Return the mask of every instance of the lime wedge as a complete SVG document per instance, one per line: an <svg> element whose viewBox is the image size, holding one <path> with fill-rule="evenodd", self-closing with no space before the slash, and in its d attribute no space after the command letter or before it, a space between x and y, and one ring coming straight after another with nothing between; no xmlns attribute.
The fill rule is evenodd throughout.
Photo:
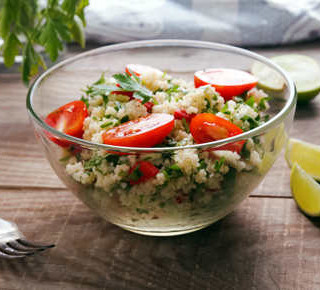
<svg viewBox="0 0 320 290"><path fill-rule="evenodd" d="M288 73L295 83L297 90L299 102L306 102L317 96L320 91L320 67L316 60L308 56L297 54L288 54L270 58L274 62L284 69ZM263 88L270 90L278 91L284 89L285 83L280 74L259 62L255 62L252 67L251 71L259 80L259 85Z"/></svg>
<svg viewBox="0 0 320 290"><path fill-rule="evenodd" d="M295 162L291 171L291 176L290 183L293 196L297 204L302 211L306 214L310 216L320 216L320 185L309 175Z"/></svg>
<svg viewBox="0 0 320 290"><path fill-rule="evenodd" d="M283 90L285 86L285 82L281 75L278 72L262 63L258 62L254 62L254 63L251 69L251 73L258 78L258 84L262 89L276 91L281 91Z"/></svg>
<svg viewBox="0 0 320 290"><path fill-rule="evenodd" d="M286 148L285 157L290 167L296 162L309 174L314 178L320 181L320 146L311 144L297 139L289 139L288 143Z"/></svg>

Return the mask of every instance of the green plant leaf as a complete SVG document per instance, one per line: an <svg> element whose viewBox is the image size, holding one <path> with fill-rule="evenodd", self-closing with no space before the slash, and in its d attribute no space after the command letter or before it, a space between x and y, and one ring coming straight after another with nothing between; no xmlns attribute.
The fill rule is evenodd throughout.
<svg viewBox="0 0 320 290"><path fill-rule="evenodd" d="M28 41L23 51L22 75L22 78L25 84L28 85L31 76L32 76L38 73L39 67L46 69L46 65L41 55L40 54L36 52L30 41Z"/></svg>
<svg viewBox="0 0 320 290"><path fill-rule="evenodd" d="M48 53L51 60L51 61L55 61L58 57L59 51L63 49L63 46L58 36L54 23L51 19L47 19L46 23L45 23L41 34L39 39L41 43L45 48L46 52Z"/></svg>
<svg viewBox="0 0 320 290"><path fill-rule="evenodd" d="M79 1L80 0L64 0L62 3L62 9L66 11L70 18L74 18L72 17L74 16L76 12L76 8Z"/></svg>
<svg viewBox="0 0 320 290"><path fill-rule="evenodd" d="M5 1L1 10L0 19L0 34L3 39L5 39L9 36L10 30L10 28L15 19L15 12L17 11L14 7L14 1L9 0L5 0Z"/></svg>
<svg viewBox="0 0 320 290"><path fill-rule="evenodd" d="M15 56L18 55L20 46L21 44L18 38L17 37L14 33L10 33L4 43L3 50L4 63L7 67L11 67L14 63L15 59Z"/></svg>
<svg viewBox="0 0 320 290"><path fill-rule="evenodd" d="M84 27L86 26L86 22L84 13L84 9L88 6L89 6L89 0L82 0L78 1L78 4L76 10L76 14L81 20Z"/></svg>
<svg viewBox="0 0 320 290"><path fill-rule="evenodd" d="M82 21L79 17L80 16L75 15L73 21L73 22L70 28L70 31L72 35L74 41L78 42L83 49L85 46L85 36L84 29Z"/></svg>

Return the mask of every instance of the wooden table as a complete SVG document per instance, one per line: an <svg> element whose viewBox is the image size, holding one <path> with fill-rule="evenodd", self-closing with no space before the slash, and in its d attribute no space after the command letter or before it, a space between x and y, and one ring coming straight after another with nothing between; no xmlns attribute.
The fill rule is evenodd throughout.
<svg viewBox="0 0 320 290"><path fill-rule="evenodd" d="M55 243L57 247L40 255L23 260L9 261L0 259L0 289L265 289L320 289L320 222L306 217L298 210L291 196L289 184L289 170L282 155L259 188L230 215L210 227L195 233L171 238L159 238L140 236L123 230L104 221L96 216L69 192L54 174L37 143L30 125L25 107L25 98L27 90L21 83L19 75L1 73L0 81L0 216L17 223L28 239ZM292 132L293 136L315 143L320 144L320 97L305 107L298 107ZM303 53L314 57L320 62L320 43L313 43L291 47L253 50L267 56L282 53L294 52Z"/></svg>

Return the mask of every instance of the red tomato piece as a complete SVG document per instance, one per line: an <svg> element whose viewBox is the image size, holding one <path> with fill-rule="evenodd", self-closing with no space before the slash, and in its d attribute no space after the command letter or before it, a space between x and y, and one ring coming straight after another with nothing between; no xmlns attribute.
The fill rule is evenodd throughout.
<svg viewBox="0 0 320 290"><path fill-rule="evenodd" d="M174 112L174 118L178 120L180 120L184 119L188 122L190 122L193 117L197 115L195 114L189 114L184 110L178 110Z"/></svg>
<svg viewBox="0 0 320 290"><path fill-rule="evenodd" d="M234 96L240 95L247 91L256 86L258 79L251 74L244 71L232 69L220 69L209 69L198 71L194 74L194 83L196 88L201 86L208 85L215 87L216 91L226 100L230 99Z"/></svg>
<svg viewBox="0 0 320 290"><path fill-rule="evenodd" d="M83 124L84 120L88 115L86 104L82 101L73 101L63 106L52 112L45 118L45 122L50 126L63 133L74 137L81 138L83 134ZM62 147L66 147L70 145L70 141L60 139L49 134L49 138L54 142Z"/></svg>
<svg viewBox="0 0 320 290"><path fill-rule="evenodd" d="M172 115L163 113L157 114L150 114L146 116L139 118L135 120L129 121L104 132L102 136L104 144L119 146L132 147L151 147L162 142L165 137L170 133L174 126L174 119Z"/></svg>
<svg viewBox="0 0 320 290"><path fill-rule="evenodd" d="M147 72L155 72L159 74L163 74L163 72L158 69L154 68L150 66L137 64L128 64L125 69L130 76L132 71L136 76L140 76L142 73Z"/></svg>
<svg viewBox="0 0 320 290"><path fill-rule="evenodd" d="M133 92L127 91L113 91L110 93L120 95L125 95L131 98L130 99L130 100L133 99ZM118 87L120 87L120 85L118 84L115 85Z"/></svg>
<svg viewBox="0 0 320 290"><path fill-rule="evenodd" d="M204 113L196 115L191 121L190 126L190 131L196 143L205 143L223 139L237 135L243 133L243 130L229 121L210 113ZM211 150L227 150L239 153L241 152L243 145L246 141L240 141L224 145L217 148Z"/></svg>
<svg viewBox="0 0 320 290"><path fill-rule="evenodd" d="M146 181L156 176L159 171L160 170L151 163L147 161L138 161L129 171L129 177L130 181L129 181L131 185L138 184Z"/></svg>
<svg viewBox="0 0 320 290"><path fill-rule="evenodd" d="M146 107L148 113L151 113L152 111L152 109L154 105L152 102L147 102L145 103L144 104L145 108Z"/></svg>

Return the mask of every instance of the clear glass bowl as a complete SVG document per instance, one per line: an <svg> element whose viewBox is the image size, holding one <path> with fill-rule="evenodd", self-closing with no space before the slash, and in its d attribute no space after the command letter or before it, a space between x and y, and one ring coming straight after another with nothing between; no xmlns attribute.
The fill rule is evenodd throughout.
<svg viewBox="0 0 320 290"><path fill-rule="evenodd" d="M156 40L133 42L108 46L92 50L64 61L52 67L39 77L30 88L27 99L27 107L37 137L45 152L46 156L57 175L74 194L92 210L108 221L125 229L145 235L166 236L188 233L205 227L227 215L257 187L274 163L285 143L294 116L296 101L295 87L292 81L282 69L264 57L246 50L230 46L207 42L180 40ZM242 134L226 139L204 144L165 148L138 148L118 147L92 143L88 141L68 136L46 125L43 121L46 115L55 109L73 100L79 99L84 88L99 78L102 72L114 73L123 72L126 64L131 63L145 64L167 72L172 76L192 81L194 72L206 68L222 67L249 71L254 61L260 62L281 74L287 86L280 92L271 93L270 108L267 113L272 117L264 125ZM66 151L52 141L49 135L68 140L76 148L75 152L103 152L107 155L116 152L127 152L131 158L143 158L150 154L165 162L166 154L194 153L199 155L209 150L234 141L253 139L258 139L261 162L249 170L237 170L230 166L230 170L220 181L218 187L213 185L198 186L193 178L186 176L170 181L164 189L151 183L149 187L141 187L131 192L122 190L120 184L114 183L108 190L92 185L85 185L77 181L68 174L63 158ZM112 169L112 164L108 161L104 162Z"/></svg>

